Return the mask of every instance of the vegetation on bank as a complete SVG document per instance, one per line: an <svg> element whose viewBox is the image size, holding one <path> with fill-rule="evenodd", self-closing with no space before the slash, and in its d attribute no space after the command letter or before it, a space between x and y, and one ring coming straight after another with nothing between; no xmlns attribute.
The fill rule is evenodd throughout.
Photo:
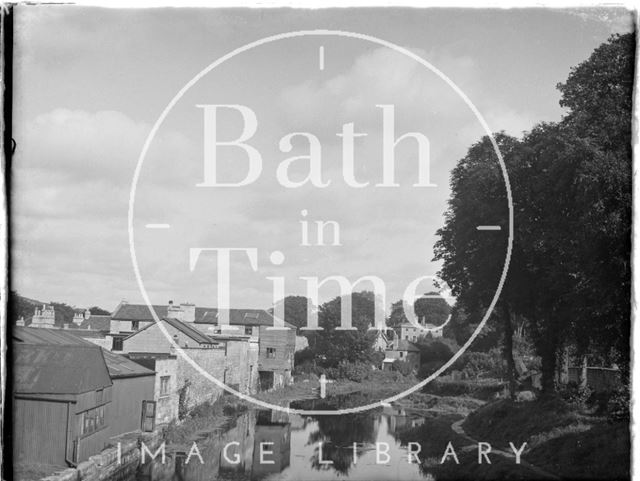
<svg viewBox="0 0 640 481"><path fill-rule="evenodd" d="M510 441L517 445L528 443L522 458L528 462L560 477L572 479L628 479L630 462L630 437L628 420L622 421L611 416L597 416L597 407L587 402L580 407L559 397L549 397L529 402L516 402L506 399L487 404L473 412L467 417L462 426L466 433L473 438L489 442L493 445L507 450Z"/></svg>
<svg viewBox="0 0 640 481"><path fill-rule="evenodd" d="M181 422L172 421L167 427L164 432L164 437L168 444L179 446L190 445L193 441L199 437L204 436L216 430L224 430L228 428L239 415L246 411L248 407L246 403L233 396L224 395L214 402L206 402L192 409Z"/></svg>

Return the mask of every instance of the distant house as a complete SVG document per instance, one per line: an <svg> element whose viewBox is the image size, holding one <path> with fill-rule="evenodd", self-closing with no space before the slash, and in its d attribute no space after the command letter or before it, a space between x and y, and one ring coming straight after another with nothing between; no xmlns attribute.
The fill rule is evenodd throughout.
<svg viewBox="0 0 640 481"><path fill-rule="evenodd" d="M111 316L111 329L110 334L113 338L113 351L122 351L125 340L134 333L145 328L154 323L153 311L159 319L175 319L185 324L192 326L207 336L222 334L249 336L250 340L258 342L259 350L258 369L261 389L266 390L292 383L292 372L294 365L294 354L296 347L296 328L290 324L285 324L288 330L268 329L274 326L274 317L263 309L230 309L230 326L237 329L223 332L220 328L218 320L218 308L197 307L191 303L175 304L171 301L166 305L154 305L150 308L143 304L130 304L122 301ZM128 352L137 352L129 342Z"/></svg>
<svg viewBox="0 0 640 481"><path fill-rule="evenodd" d="M82 322L78 325L78 329L85 329L103 332L104 334L108 334L111 329L110 323L111 323L111 315L89 315L88 317L84 318Z"/></svg>
<svg viewBox="0 0 640 481"><path fill-rule="evenodd" d="M376 330L375 333L375 339L373 345L373 349L376 351L385 351L389 345L390 345L391 341L387 335L384 330Z"/></svg>
<svg viewBox="0 0 640 481"><path fill-rule="evenodd" d="M13 444L14 462L48 464L60 466L74 465L103 450L111 433L109 423L112 406L112 382L101 349L91 345L47 345L16 343L13 350Z"/></svg>
<svg viewBox="0 0 640 481"><path fill-rule="evenodd" d="M39 328L55 328L55 311L53 306L47 305L43 305L42 308L34 308L34 314L30 321L30 327Z"/></svg>
<svg viewBox="0 0 640 481"><path fill-rule="evenodd" d="M417 327L413 324L406 322L402 323L396 330L398 337L403 340L414 342L418 341L422 337L428 335L432 337L442 337L444 328L435 326L432 324L427 323L421 318L419 324L422 327Z"/></svg>
<svg viewBox="0 0 640 481"><path fill-rule="evenodd" d="M403 339L398 339L396 338L385 352L385 359L383 362L383 369L390 369L392 364L397 360L408 362L414 370L418 370L420 366L420 351L418 347L410 341Z"/></svg>
<svg viewBox="0 0 640 481"><path fill-rule="evenodd" d="M102 349L101 352L113 385L112 390L111 406L108 414L109 418L109 436L114 436L141 429L141 418L143 414L143 406L154 400L155 372L140 365L118 354ZM44 330L28 328L15 328L12 335L15 345L75 346L96 347L88 341L74 334L72 330Z"/></svg>
<svg viewBox="0 0 640 481"><path fill-rule="evenodd" d="M146 352L173 353L173 345L156 322L149 324L132 334L123 339L122 352ZM179 347L186 348L212 349L218 347L224 348L223 343L214 340L197 329L190 324L171 318L162 318L161 321L164 327L174 341Z"/></svg>

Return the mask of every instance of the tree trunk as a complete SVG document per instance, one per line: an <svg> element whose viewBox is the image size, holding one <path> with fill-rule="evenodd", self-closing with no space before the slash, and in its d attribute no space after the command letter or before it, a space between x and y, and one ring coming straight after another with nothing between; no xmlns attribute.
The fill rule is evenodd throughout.
<svg viewBox="0 0 640 481"><path fill-rule="evenodd" d="M542 390L543 394L552 394L556 392L555 380L557 360L557 352L558 342L556 333L551 332L540 342L545 343L540 346L539 352L541 356L542 366L541 365L542 375Z"/></svg>
<svg viewBox="0 0 640 481"><path fill-rule="evenodd" d="M588 362L587 355L583 355L582 360L582 364L580 372L579 385L582 388L586 388L588 384L588 380L587 373Z"/></svg>
<svg viewBox="0 0 640 481"><path fill-rule="evenodd" d="M515 400L516 396L515 364L513 353L513 328L511 320L511 313L508 304L504 302L503 307L504 338L504 357L507 363L507 372L509 387L509 395L511 400Z"/></svg>
<svg viewBox="0 0 640 481"><path fill-rule="evenodd" d="M566 345L561 352L561 361L558 366L557 382L561 385L567 385L569 381L569 349Z"/></svg>

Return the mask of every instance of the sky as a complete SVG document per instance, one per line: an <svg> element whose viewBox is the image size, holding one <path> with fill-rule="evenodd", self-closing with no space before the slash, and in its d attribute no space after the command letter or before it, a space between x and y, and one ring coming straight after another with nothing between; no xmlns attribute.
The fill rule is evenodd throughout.
<svg viewBox="0 0 640 481"><path fill-rule="evenodd" d="M267 308L272 304L274 279L282 279L285 294L305 295L307 278L378 276L385 282L387 305L401 297L407 285L420 276L435 276L440 266L433 261L433 246L447 206L450 172L469 147L485 133L476 116L453 88L429 68L397 50L366 40L335 35L306 35L269 42L243 52L207 72L184 93L159 125L140 164L142 148L161 113L188 82L219 58L240 47L272 35L303 30L339 30L372 36L402 47L444 74L475 106L492 130L520 136L541 121L558 121L563 114L556 85L610 35L631 30L631 15L623 10L331 9L327 10L261 9L180 9L124 10L84 7L23 5L16 7L14 61L14 152L11 217L12 288L31 299L114 309L120 301L143 302L130 252L128 212L134 172L140 167L134 195L133 246L143 287L153 303L188 302L214 307L218 304L217 277L222 266L211 251L203 251L194 265L192 249L256 249L255 267L241 251L230 254L231 306ZM205 185L206 142L237 140L254 114L257 126L244 140L260 156L260 175L248 185L233 187ZM429 184L418 188L418 141L411 137L400 141L394 150L396 187L381 187L386 132L393 141L408 133L427 139ZM247 152L236 145L217 148L218 182L238 183L249 174ZM325 229L325 245L317 245L316 223L333 221L340 227L339 245L332 245L332 228ZM280 180L302 183L309 172L311 145L318 182L288 188ZM395 132L385 129L381 105L394 106ZM337 134L352 123L356 134L352 151ZM205 123L205 105L234 105L217 109L216 126ZM329 282L320 290L320 303L339 293ZM353 161L356 187L345 180L343 169ZM506 208L480 223L501 223L507 214ZM417 292L432 290L429 278L418 286ZM310 245L304 246L304 220ZM168 228L151 228L147 224L168 224Z"/></svg>

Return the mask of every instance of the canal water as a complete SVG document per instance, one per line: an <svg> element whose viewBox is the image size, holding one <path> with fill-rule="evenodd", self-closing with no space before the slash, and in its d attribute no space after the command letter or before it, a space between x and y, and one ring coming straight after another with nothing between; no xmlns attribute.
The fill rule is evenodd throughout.
<svg viewBox="0 0 640 481"><path fill-rule="evenodd" d="M169 452L164 464L157 461L141 466L135 481L206 481L221 480L248 481L353 480L374 481L379 480L474 479L476 468L469 441L453 431L451 425L462 417L407 410L397 405L353 415L304 416L287 414L279 411L249 410L238 417L232 425L224 430L204 434L194 438L204 463L193 455L187 464L184 452ZM344 399L330 399L294 404L290 407L319 410L343 406ZM450 441L456 450L460 461L459 466L451 459L445 464L440 463ZM509 466L506 471L518 478L527 478L526 473L516 473L521 467ZM408 444L413 442L412 449L416 452L419 444L420 453L409 464ZM483 478L496 468L495 464L482 469Z"/></svg>

